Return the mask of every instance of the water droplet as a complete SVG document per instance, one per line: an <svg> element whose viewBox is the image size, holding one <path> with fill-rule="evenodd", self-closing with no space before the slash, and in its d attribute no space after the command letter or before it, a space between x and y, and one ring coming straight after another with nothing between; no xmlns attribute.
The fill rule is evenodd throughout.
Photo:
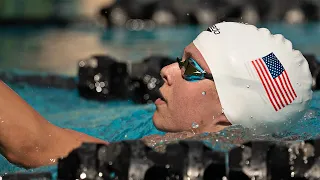
<svg viewBox="0 0 320 180"><path fill-rule="evenodd" d="M301 66L300 62L298 65L299 66Z"/></svg>
<svg viewBox="0 0 320 180"><path fill-rule="evenodd" d="M150 94L146 94L142 97L146 100L148 100L150 96L148 95Z"/></svg>
<svg viewBox="0 0 320 180"><path fill-rule="evenodd" d="M144 76L143 80L145 83L149 83L148 82L151 78L151 76L150 75L146 75L147 76Z"/></svg>
<svg viewBox="0 0 320 180"><path fill-rule="evenodd" d="M251 119L253 119L253 116L250 116Z"/></svg>
<svg viewBox="0 0 320 180"><path fill-rule="evenodd" d="M100 176L98 177L100 177L104 176L103 175L102 171L101 173L100 171L98 175Z"/></svg>
<svg viewBox="0 0 320 180"><path fill-rule="evenodd" d="M94 84L89 84L89 88L92 89L94 89Z"/></svg>
<svg viewBox="0 0 320 180"><path fill-rule="evenodd" d="M248 85L245 87L250 88L250 85Z"/></svg>
<svg viewBox="0 0 320 180"><path fill-rule="evenodd" d="M150 83L156 83L157 81L157 79L153 77L152 77L150 81L152 82Z"/></svg>
<svg viewBox="0 0 320 180"><path fill-rule="evenodd" d="M148 83L147 86L149 90L151 90L155 88L156 86L156 84L154 83Z"/></svg>
<svg viewBox="0 0 320 180"><path fill-rule="evenodd" d="M189 13L185 14L188 16L189 16Z"/></svg>
<svg viewBox="0 0 320 180"><path fill-rule="evenodd" d="M1 123L4 123L4 121L1 121Z"/></svg>
<svg viewBox="0 0 320 180"><path fill-rule="evenodd" d="M84 67L85 66L85 62L84 61L80 61L79 64L80 67Z"/></svg>
<svg viewBox="0 0 320 180"><path fill-rule="evenodd" d="M99 86L103 88L103 86L104 88L106 84L105 83L105 82L101 82L100 81Z"/></svg>
<svg viewBox="0 0 320 180"><path fill-rule="evenodd" d="M220 140L216 139L216 143L217 142Z"/></svg>
<svg viewBox="0 0 320 180"><path fill-rule="evenodd" d="M96 91L100 93L101 91L102 93L102 89L99 85L97 88L96 86Z"/></svg>
<svg viewBox="0 0 320 180"><path fill-rule="evenodd" d="M94 77L94 79L96 82L100 80L101 76L101 74L96 74Z"/></svg>
<svg viewBox="0 0 320 180"><path fill-rule="evenodd" d="M206 92L204 91L203 90L202 95L206 95Z"/></svg>
<svg viewBox="0 0 320 180"><path fill-rule="evenodd" d="M195 122L192 123L192 128L195 129L196 129L200 126Z"/></svg>
<svg viewBox="0 0 320 180"><path fill-rule="evenodd" d="M127 138L127 134L126 133L125 138Z"/></svg>
<svg viewBox="0 0 320 180"><path fill-rule="evenodd" d="M86 172L85 174L84 172L80 174L80 178L83 179L87 178L86 177Z"/></svg>

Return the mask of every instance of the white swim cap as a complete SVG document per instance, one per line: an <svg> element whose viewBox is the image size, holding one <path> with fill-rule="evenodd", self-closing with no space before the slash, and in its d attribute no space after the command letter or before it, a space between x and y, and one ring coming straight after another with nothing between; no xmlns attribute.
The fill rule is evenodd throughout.
<svg viewBox="0 0 320 180"><path fill-rule="evenodd" d="M288 128L303 117L312 97L312 78L307 61L300 51L293 49L292 43L281 35L272 35L268 29L262 28L258 29L256 26L232 22L222 22L211 27L206 31L202 32L193 42L206 61L212 73L220 101L225 115L230 122L235 125L237 124L249 128L253 128L262 133L277 132Z"/></svg>

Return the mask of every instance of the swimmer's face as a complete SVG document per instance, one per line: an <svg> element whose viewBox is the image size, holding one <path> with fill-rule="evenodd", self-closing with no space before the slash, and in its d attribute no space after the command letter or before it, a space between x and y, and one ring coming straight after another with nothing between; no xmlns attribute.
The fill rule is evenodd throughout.
<svg viewBox="0 0 320 180"><path fill-rule="evenodd" d="M193 122L196 122L200 126L194 131L199 132L212 132L222 130L226 125L230 125L222 113L222 110L218 95L213 81L206 79L194 82L191 82L184 79L182 75L182 71L179 67L178 63L174 63L164 67L161 71L161 75L165 82L164 85L159 89L165 100L164 102L159 99L155 102L157 108L153 117L153 122L158 129L169 132L191 131ZM209 68L201 54L194 44L192 43L186 47L183 54L182 61L186 60L187 58L192 57L207 73L211 73ZM204 91L206 95L202 95Z"/></svg>

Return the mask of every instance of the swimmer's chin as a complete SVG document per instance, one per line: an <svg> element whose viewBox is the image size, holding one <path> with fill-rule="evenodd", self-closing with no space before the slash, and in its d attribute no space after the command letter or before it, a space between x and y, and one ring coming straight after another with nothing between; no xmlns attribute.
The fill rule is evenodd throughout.
<svg viewBox="0 0 320 180"><path fill-rule="evenodd" d="M156 110L153 115L152 120L153 124L157 130L164 132L168 132L169 131L165 128L163 126L161 123L162 120L163 122L163 119L159 113L158 110Z"/></svg>

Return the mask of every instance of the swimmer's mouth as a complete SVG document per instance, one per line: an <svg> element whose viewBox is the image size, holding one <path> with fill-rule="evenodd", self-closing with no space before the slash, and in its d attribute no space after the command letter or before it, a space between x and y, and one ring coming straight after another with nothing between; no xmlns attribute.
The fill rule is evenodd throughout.
<svg viewBox="0 0 320 180"><path fill-rule="evenodd" d="M163 101L167 103L167 102L160 90L159 91L159 98Z"/></svg>

